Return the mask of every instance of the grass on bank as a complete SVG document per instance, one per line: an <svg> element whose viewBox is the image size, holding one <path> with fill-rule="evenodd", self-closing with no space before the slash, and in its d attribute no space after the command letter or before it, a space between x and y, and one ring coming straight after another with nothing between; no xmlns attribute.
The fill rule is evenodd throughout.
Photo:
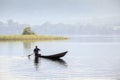
<svg viewBox="0 0 120 80"><path fill-rule="evenodd" d="M25 40L30 41L38 41L41 40L39 41L50 40L67 40L68 38L67 37L59 36L54 36L40 35L0 35L0 41L27 41Z"/></svg>

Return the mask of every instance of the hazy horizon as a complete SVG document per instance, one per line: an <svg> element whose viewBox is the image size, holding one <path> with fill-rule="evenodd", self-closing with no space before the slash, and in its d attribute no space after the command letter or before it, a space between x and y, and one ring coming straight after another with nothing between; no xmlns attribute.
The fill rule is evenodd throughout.
<svg viewBox="0 0 120 80"><path fill-rule="evenodd" d="M0 0L0 12L1 10L0 17L0 21L4 21L5 22L10 19L12 19L16 21L17 22L24 24L38 25L43 23L48 22L56 24L56 23L73 24L79 24L92 23L95 21L100 22L105 20L105 21L109 23L113 22L110 20L117 20L117 22L120 21L120 4L119 6L120 2L119 0L59 0L33 0Z"/></svg>

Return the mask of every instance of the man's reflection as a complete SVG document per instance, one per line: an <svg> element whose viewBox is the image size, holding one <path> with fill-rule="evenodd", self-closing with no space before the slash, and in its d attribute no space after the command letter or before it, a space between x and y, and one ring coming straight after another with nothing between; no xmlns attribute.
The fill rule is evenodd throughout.
<svg viewBox="0 0 120 80"><path fill-rule="evenodd" d="M34 64L37 71L39 67L40 58L39 57L35 57L34 60Z"/></svg>

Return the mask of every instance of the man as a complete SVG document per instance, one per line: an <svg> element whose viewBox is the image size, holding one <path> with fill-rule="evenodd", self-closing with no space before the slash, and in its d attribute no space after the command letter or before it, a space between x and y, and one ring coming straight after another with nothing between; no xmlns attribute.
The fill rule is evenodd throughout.
<svg viewBox="0 0 120 80"><path fill-rule="evenodd" d="M41 56L41 54L37 54L40 52L38 51L42 51L36 46L34 50L33 51L35 55L35 57Z"/></svg>

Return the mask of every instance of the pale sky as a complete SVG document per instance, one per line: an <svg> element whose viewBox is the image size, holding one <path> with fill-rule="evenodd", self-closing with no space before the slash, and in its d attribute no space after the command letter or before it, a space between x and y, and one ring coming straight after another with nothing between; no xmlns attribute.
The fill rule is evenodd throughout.
<svg viewBox="0 0 120 80"><path fill-rule="evenodd" d="M65 24L74 23L79 23L81 21L85 21L98 18L103 18L116 17L120 17L120 0L0 0L0 21L5 21L9 19L12 19L16 21L21 23L34 24L39 24L43 23L47 21L53 23L67 23Z"/></svg>

